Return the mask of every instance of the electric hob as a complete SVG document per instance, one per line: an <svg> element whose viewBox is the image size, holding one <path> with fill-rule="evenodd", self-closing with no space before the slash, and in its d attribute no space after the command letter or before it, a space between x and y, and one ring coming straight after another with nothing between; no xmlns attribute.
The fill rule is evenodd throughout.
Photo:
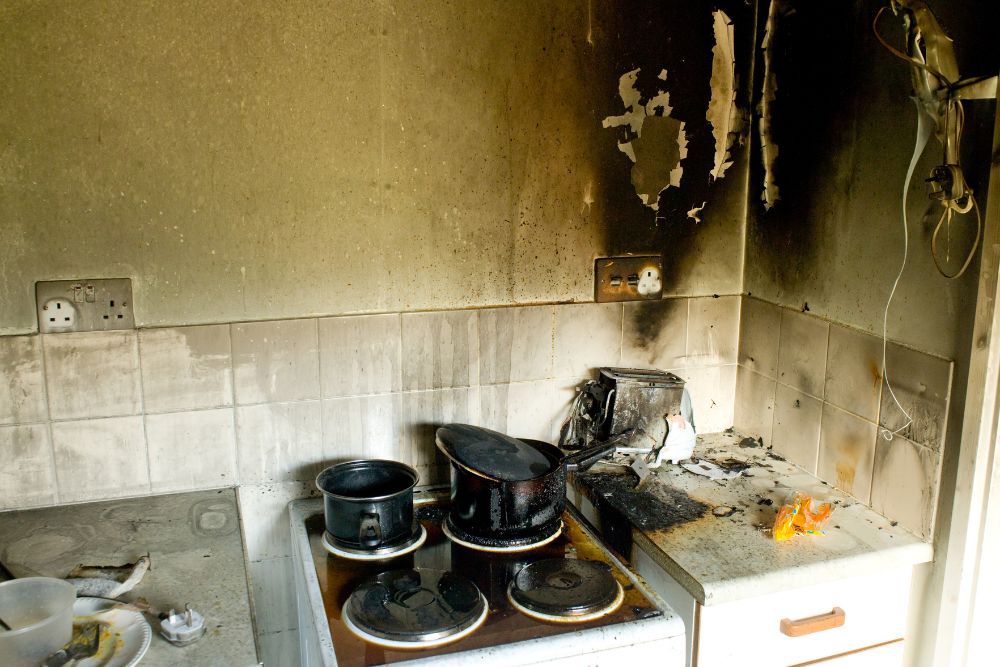
<svg viewBox="0 0 1000 667"><path fill-rule="evenodd" d="M417 490L414 513L424 537L418 549L385 560L356 560L334 553L324 539L323 505L319 499L295 501L290 504L301 656L303 665L335 665L347 667L394 664L466 665L470 659L489 659L490 665L566 664L611 665L632 659L656 658L658 664L670 664L670 655L683 656L683 625L670 608L603 546L569 506L562 516L563 530L555 539L534 549L508 554L476 550L450 539L442 528L448 512L448 490Z"/></svg>

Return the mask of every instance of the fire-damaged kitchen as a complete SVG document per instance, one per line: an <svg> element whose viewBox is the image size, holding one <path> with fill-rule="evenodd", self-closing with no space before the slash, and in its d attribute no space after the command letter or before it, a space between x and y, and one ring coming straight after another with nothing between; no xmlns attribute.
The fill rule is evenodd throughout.
<svg viewBox="0 0 1000 667"><path fill-rule="evenodd" d="M1000 608L1000 499L1000 201L999 24L987 0L578 0L457 2L453 0L6 0L0 17L0 666L559 667L950 667L996 665L993 635Z"/></svg>

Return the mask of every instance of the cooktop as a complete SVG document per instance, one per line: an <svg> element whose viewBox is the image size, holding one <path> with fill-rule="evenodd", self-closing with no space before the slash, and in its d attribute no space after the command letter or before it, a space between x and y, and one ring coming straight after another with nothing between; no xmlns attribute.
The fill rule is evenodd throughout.
<svg viewBox="0 0 1000 667"><path fill-rule="evenodd" d="M478 551L449 540L441 528L448 511L447 495L436 492L416 493L415 515L427 537L418 549L391 559L363 562L333 555L323 543L324 523L321 504L313 513L302 513L302 550L308 540L308 554L297 554L305 566L304 579L321 600L324 619L315 619L320 631L319 644L331 643L338 667L363 667L404 662L436 656L447 656L575 633L574 644L589 636L604 649L608 635L599 629L639 623L649 640L679 632L655 621L678 621L600 544L570 507L563 514L564 531L550 543L528 551L508 554ZM457 639L434 642L423 648L402 647L405 643L386 639L386 629L403 638L418 631L409 621L432 615L428 636L445 636L452 632ZM571 591L569 610L556 610L560 587ZM297 516L293 503L293 536Z"/></svg>

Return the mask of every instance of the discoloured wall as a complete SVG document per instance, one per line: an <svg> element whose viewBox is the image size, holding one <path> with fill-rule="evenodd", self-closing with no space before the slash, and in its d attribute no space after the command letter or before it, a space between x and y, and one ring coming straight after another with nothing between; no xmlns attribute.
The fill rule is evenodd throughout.
<svg viewBox="0 0 1000 667"><path fill-rule="evenodd" d="M900 211L903 182L916 134L916 110L910 99L910 68L883 50L871 33L871 21L882 3L870 0L850 5L834 2L780 2L787 11L776 16L779 50L773 65L778 84L773 107L772 133L781 150L775 161L775 176L782 197L769 212L761 200L764 178L759 149L756 144L750 181L750 211L747 236L746 292L788 307L807 308L815 314L880 334L884 306L904 252ZM928 200L923 179L942 159L941 146L932 140L916 171L908 197L911 245L908 263L890 312L889 338L955 360L966 345L976 292L975 265L962 280L950 281L937 274L930 255L930 234L941 208ZM963 75L990 74L1000 69L1000 53L989 41L988 31L980 30L973 3L935 3L931 6L954 39ZM966 103L965 164L970 184L984 202L993 111L991 102ZM969 220L954 223L951 236L953 262L960 262L972 238ZM901 43L901 21L888 14L881 24L886 36ZM754 92L759 98L762 82L759 76ZM761 20L766 20L768 5L761 6Z"/></svg>
<svg viewBox="0 0 1000 667"><path fill-rule="evenodd" d="M247 2L38 2L15 0L0 7L0 219L0 334L34 331L33 282L42 279L131 276L139 326L281 318L313 315L591 299L593 257L624 252L664 252L668 259L667 294L737 292L741 283L743 181L738 163L712 190L667 203L683 219L690 208L707 201L697 235L693 221L667 229L636 199L623 158L599 120L615 112L617 77L634 67L670 68L676 116L688 123L692 155L712 139L705 118L713 43L712 10L693 0L676 0L661 7L607 1L538 3L420 3L351 0L328 4ZM744 47L737 58L747 68L751 15L741 2L725 8ZM711 154L705 164L688 157L689 174L709 174Z"/></svg>

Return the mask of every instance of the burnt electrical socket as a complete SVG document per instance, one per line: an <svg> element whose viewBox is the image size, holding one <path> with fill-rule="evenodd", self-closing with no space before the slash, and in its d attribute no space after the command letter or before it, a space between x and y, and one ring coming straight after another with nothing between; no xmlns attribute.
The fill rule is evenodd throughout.
<svg viewBox="0 0 1000 667"><path fill-rule="evenodd" d="M607 302L655 300L662 298L662 288L663 272L661 256L621 256L595 259L595 302Z"/></svg>
<svg viewBox="0 0 1000 667"><path fill-rule="evenodd" d="M36 303L40 333L52 333L135 329L132 302L131 280L127 278L99 279L43 281L35 283Z"/></svg>

